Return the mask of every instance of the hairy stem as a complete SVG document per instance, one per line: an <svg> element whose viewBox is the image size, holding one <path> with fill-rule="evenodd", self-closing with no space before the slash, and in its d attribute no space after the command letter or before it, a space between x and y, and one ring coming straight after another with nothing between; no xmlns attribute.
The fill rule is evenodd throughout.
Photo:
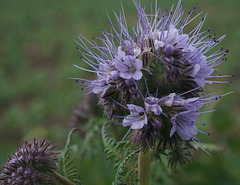
<svg viewBox="0 0 240 185"><path fill-rule="evenodd" d="M151 183L151 168L150 170L151 164L150 152L148 149L145 153L141 151L140 153L139 151L138 160L138 185L150 185Z"/></svg>
<svg viewBox="0 0 240 185"><path fill-rule="evenodd" d="M54 175L56 180L62 184L65 185L74 185L70 180L61 175L56 172L53 172L52 170L53 175Z"/></svg>

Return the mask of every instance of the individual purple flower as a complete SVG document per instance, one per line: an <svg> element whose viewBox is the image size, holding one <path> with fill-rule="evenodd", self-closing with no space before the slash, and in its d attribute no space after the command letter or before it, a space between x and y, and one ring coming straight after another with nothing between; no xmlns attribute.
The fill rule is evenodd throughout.
<svg viewBox="0 0 240 185"><path fill-rule="evenodd" d="M172 24L171 23L168 29L169 30L162 31L164 30L155 29L154 36L154 47L157 52L160 48L163 48L165 54L166 53L168 55L172 55L174 50L179 48L183 49L181 48L185 49L189 47L186 42L189 40L189 36L186 34L181 34L181 30L176 29L174 25ZM169 17L165 18L168 19Z"/></svg>
<svg viewBox="0 0 240 185"><path fill-rule="evenodd" d="M125 51L122 51L122 46L118 46L118 50L116 55L115 56L116 59L118 60L122 60L125 55L126 55Z"/></svg>
<svg viewBox="0 0 240 185"><path fill-rule="evenodd" d="M124 126L131 126L131 129L140 129L144 127L144 125L147 125L148 123L148 115L149 117L152 113L157 116L161 114L162 112L162 110L158 103L159 103L159 99L155 97L149 96L150 97L146 97L144 100L145 107L143 109L142 107L131 104L127 104L128 108L130 112L130 115L124 117L122 124Z"/></svg>
<svg viewBox="0 0 240 185"><path fill-rule="evenodd" d="M116 60L115 62L115 66L116 70L119 72L120 77L127 80L132 78L132 79L136 80L140 80L142 77L142 71L141 73L142 65L142 61L139 59L134 59L136 58L130 55L127 55L122 58L122 61Z"/></svg>
<svg viewBox="0 0 240 185"><path fill-rule="evenodd" d="M9 156L8 163L3 164L2 174L0 174L0 182L2 181L6 185L14 185L12 184L21 185L27 185L32 184L37 185L44 184L49 185L56 184L55 179L51 173L51 171L54 171L58 169L57 165L58 159L57 155L60 154L55 151L56 146L54 146L48 141L42 139L38 141L34 138L30 143L26 142L11 156Z"/></svg>
<svg viewBox="0 0 240 185"><path fill-rule="evenodd" d="M197 119L199 115L199 114L192 110L187 110L174 114L174 115L171 119L171 121L173 125L170 132L170 138L176 132L181 139L185 140L189 140L193 138L198 132L198 130L194 123Z"/></svg>
<svg viewBox="0 0 240 185"><path fill-rule="evenodd" d="M186 106L190 106L195 108L194 110L196 111L197 110L203 106L203 103L200 101L198 100L202 99L200 97L190 98L185 99L179 95L176 95L176 93L170 93L169 95L161 99L161 101L164 101L165 106L170 107Z"/></svg>
<svg viewBox="0 0 240 185"><path fill-rule="evenodd" d="M192 139L197 140L195 137L199 130L197 128L194 123L195 123L199 115L198 110L203 106L205 101L210 100L208 99L203 99L198 97L196 98L188 98L186 99L174 93L172 93L167 96L161 99L163 105L165 105L165 113L170 117L170 121L172 125L170 132L170 137L172 137L174 133L178 133L177 134L180 138L184 140L188 140Z"/></svg>
<svg viewBox="0 0 240 185"><path fill-rule="evenodd" d="M107 85L106 80L104 79L100 79L92 81L90 86L91 86L93 87L92 92L95 94L102 94L105 89L106 89Z"/></svg>
<svg viewBox="0 0 240 185"><path fill-rule="evenodd" d="M134 129L141 129L144 125L148 124L148 119L146 114L144 108L142 108L142 107L131 104L127 104L128 108L130 111L130 115L129 115L125 117L124 118L122 124L124 126L132 126L129 128Z"/></svg>
<svg viewBox="0 0 240 185"><path fill-rule="evenodd" d="M150 97L145 98L144 101L146 112L152 112L156 115L160 115L162 113L162 109L159 104L159 99L155 97L150 96Z"/></svg>
<svg viewBox="0 0 240 185"><path fill-rule="evenodd" d="M121 124L121 125L126 126L130 126L129 132L131 130L136 130L129 137L131 138L131 142L135 144L135 146L141 150L145 151L149 148L154 148L156 142L160 136L161 134L162 121L159 117L162 113L163 115L162 109L159 104L160 100L158 98L151 96L149 96L143 99L144 103L144 108L140 106L138 106L131 104L127 104L130 115L124 116L124 118ZM125 136L129 135L127 133Z"/></svg>

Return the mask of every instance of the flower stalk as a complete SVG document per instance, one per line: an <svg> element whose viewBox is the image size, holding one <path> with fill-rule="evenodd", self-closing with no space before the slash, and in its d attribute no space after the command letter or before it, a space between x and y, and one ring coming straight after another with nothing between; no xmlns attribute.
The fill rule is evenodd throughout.
<svg viewBox="0 0 240 185"><path fill-rule="evenodd" d="M138 185L150 185L151 183L151 163L150 150L145 151L147 152L140 151L138 157Z"/></svg>
<svg viewBox="0 0 240 185"><path fill-rule="evenodd" d="M70 180L61 175L56 172L53 172L52 170L53 175L54 175L56 180L62 184L65 185L74 185Z"/></svg>

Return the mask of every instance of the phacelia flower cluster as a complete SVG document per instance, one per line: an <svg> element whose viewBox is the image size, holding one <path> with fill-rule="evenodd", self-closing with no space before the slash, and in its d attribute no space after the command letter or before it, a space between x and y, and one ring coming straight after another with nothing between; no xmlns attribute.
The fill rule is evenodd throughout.
<svg viewBox="0 0 240 185"><path fill-rule="evenodd" d="M79 34L79 41L80 49L78 49L82 56L82 60L89 65L92 69L87 69L77 66L76 67L86 71L95 73L98 77L94 80L88 80L79 78L75 78L78 83L86 85L89 91L98 95L99 99L99 103L104 109L106 114L114 121L120 119L120 124L125 127L130 127L131 133L130 140L140 149L144 151L150 148L161 148L163 153L167 149L172 149L185 143L200 141L195 137L198 132L203 132L199 130L195 124L198 123L197 119L201 113L206 113L198 111L202 106L221 96L211 96L205 92L205 84L222 83L228 83L230 82L216 80L216 78L231 77L231 75L213 75L217 66L226 60L225 55L229 52L221 48L215 49L218 44L225 36L216 39L215 35L211 35L210 30L200 31L206 17L201 18L199 24L188 33L185 32L185 27L194 20L200 18L200 13L193 17L194 8L186 14L185 14L180 0L177 6L169 11L162 11L157 5L157 0L154 8L151 4L150 12L146 13L146 7L142 7L137 1L133 0L138 14L136 27L129 32L124 12L120 16L116 15L117 22L117 26L109 19L110 24L112 28L110 32L103 32L102 36L91 42Z"/></svg>
<svg viewBox="0 0 240 185"><path fill-rule="evenodd" d="M0 183L6 185L40 185L44 184L49 185L55 185L55 179L52 175L50 171L57 171L57 166L58 158L57 156L59 153L55 151L56 146L53 146L50 141L42 140L38 140L38 141L34 138L30 143L26 142L11 156L9 156L8 162L3 165L2 174L0 174Z"/></svg>

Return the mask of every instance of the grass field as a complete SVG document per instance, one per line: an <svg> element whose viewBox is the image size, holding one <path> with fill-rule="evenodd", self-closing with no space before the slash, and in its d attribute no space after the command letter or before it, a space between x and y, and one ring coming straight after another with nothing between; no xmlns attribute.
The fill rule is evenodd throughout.
<svg viewBox="0 0 240 185"><path fill-rule="evenodd" d="M113 9L117 12L121 9L120 0L92 0L88 1L78 0L65 1L61 0L38 1L22 0L0 0L0 130L0 166L7 161L7 156L11 154L25 139L29 140L33 137L50 139L57 143L60 149L64 147L67 135L71 128L70 121L74 108L82 102L83 88L67 78L90 75L75 68L72 64L80 64L79 54L76 49L77 45L74 40L79 32L88 38L95 37L105 28L110 29L105 10L114 19ZM219 37L226 33L227 37L218 46L230 50L227 62L221 65L219 74L233 74L237 76L232 79L233 83L224 85L215 85L214 89L208 88L209 92L220 90L224 93L234 90L234 93L217 101L212 107L219 111L202 116L200 120L207 123L204 130L211 133L210 137L199 135L204 142L216 144L225 149L214 153L212 158L202 151L197 151L192 165L189 165L182 170L172 171L172 179L180 185L216 185L234 185L240 184L240 95L239 87L240 81L239 77L240 73L240 54L239 50L240 44L240 26L239 22L240 16L240 1L234 0L210 0L192 1L182 0L187 13L196 4L196 12L203 10L203 14L208 13L204 28L208 28ZM99 154L95 151L91 156L86 156L84 161L79 162L79 171L82 178L83 184L102 185L111 184L113 174L111 161L106 163L103 152ZM122 0L130 27L136 23L136 11L131 0ZM160 3L163 9L170 8L172 3L176 4L177 0L161 0ZM75 142L78 143L78 137Z"/></svg>

